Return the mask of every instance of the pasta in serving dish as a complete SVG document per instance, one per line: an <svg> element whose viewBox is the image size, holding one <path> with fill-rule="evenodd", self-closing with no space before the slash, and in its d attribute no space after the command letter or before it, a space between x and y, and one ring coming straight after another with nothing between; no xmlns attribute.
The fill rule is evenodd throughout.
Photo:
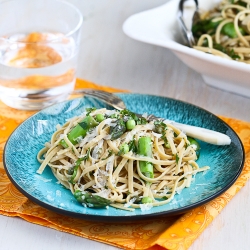
<svg viewBox="0 0 250 250"><path fill-rule="evenodd" d="M219 56L229 59L231 59L247 63L250 63L250 0L222 0L218 6L212 10L205 12L201 14L201 20L194 24L192 28L193 34L196 39L197 43L194 47L195 49Z"/></svg>
<svg viewBox="0 0 250 250"><path fill-rule="evenodd" d="M46 166L50 167L53 173L60 183L72 192L75 197L82 205L96 208L110 206L131 211L135 208L147 210L154 206L158 206L166 204L173 200L175 194L180 193L182 189L189 187L197 172L208 170L209 166L199 167L196 161L199 154L199 145L197 141L188 137L181 131L163 119L150 120L146 115L140 116L126 110L122 111L90 108L81 115L68 120L63 126L57 126L57 130L52 136L50 142L45 143L45 147L38 152L37 159L41 164L36 173L42 174Z"/></svg>

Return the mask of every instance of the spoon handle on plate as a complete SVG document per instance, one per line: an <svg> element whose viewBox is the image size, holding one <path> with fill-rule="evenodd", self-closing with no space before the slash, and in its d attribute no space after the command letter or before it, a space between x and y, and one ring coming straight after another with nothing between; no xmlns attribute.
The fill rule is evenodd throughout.
<svg viewBox="0 0 250 250"><path fill-rule="evenodd" d="M175 122L170 123L172 124L181 130L189 136L200 140L211 144L218 145L228 145L232 142L231 141L230 137L222 133L207 129L199 127L183 124Z"/></svg>

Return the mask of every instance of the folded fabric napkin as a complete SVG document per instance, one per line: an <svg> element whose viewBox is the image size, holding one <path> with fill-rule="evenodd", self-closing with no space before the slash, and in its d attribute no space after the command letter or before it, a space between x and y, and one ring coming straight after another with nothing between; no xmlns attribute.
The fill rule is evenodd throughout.
<svg viewBox="0 0 250 250"><path fill-rule="evenodd" d="M250 176L250 123L229 118L220 117L227 123L237 132L243 143L246 155L246 160L243 171L233 186L223 194L217 198L206 204L196 208L185 214L171 217L162 217L134 223L109 223L91 222L56 214L34 203L21 194L10 182L5 172L3 165L3 149L6 141L11 133L21 122L34 113L29 111L21 111L15 110L6 106L0 102L0 214L8 216L17 216L22 218L29 222L41 225L58 230L70 233L83 237L109 244L125 249L148 249L152 250L161 249L187 249L220 212L240 189L243 187ZM76 88L93 88L100 89L112 92L121 91L116 89L107 87L102 87L83 80L77 80Z"/></svg>

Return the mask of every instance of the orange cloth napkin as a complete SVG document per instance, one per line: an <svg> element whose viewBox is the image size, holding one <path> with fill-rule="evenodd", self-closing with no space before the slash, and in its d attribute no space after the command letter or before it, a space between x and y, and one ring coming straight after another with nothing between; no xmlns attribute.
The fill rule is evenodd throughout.
<svg viewBox="0 0 250 250"><path fill-rule="evenodd" d="M54 213L43 208L29 200L24 196L12 185L7 176L3 167L2 159L4 146L7 139L11 133L21 122L35 112L15 110L6 106L0 102L0 214L11 216L18 216L30 222L90 239L113 245L125 249L148 249L152 250L167 249L187 249L220 212L240 189L243 187L250 176L250 123L223 117L221 118L230 125L238 134L243 142L246 154L246 160L243 172L232 187L219 197L206 204L192 210L186 214L170 217L162 217L149 220L132 223L105 223L91 222L64 216ZM93 88L100 89L112 92L119 90L107 87L102 87L83 80L77 80L76 88Z"/></svg>

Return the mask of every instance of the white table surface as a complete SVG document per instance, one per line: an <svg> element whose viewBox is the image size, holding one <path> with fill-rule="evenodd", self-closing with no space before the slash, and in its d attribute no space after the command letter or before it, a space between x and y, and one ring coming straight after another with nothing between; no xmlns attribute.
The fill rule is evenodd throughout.
<svg viewBox="0 0 250 250"><path fill-rule="evenodd" d="M102 85L107 85L119 88L127 89L133 92L156 94L174 98L195 104L217 114L250 121L250 99L207 86L200 75L186 66L167 49L137 42L126 36L122 30L122 23L132 14L164 4L167 0L69 0L82 11L84 18L79 64L78 77L86 79ZM243 189L238 193L194 243L189 250L207 250L222 249L233 250L237 249L246 250L250 248L250 221L249 217L250 207L250 186L249 181ZM111 246L29 223L21 219L0 216L0 249L38 250L47 249L61 250L76 249L92 249L104 250L118 249Z"/></svg>

